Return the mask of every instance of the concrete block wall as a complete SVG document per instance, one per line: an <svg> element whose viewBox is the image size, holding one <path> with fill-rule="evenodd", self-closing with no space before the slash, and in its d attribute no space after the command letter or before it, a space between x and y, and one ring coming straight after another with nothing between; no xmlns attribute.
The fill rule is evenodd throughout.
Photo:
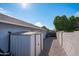
<svg viewBox="0 0 79 59"><path fill-rule="evenodd" d="M56 35L60 45L61 47L63 43L62 40L63 42L62 38L62 34L63 32L61 30L60 32L56 32Z"/></svg>
<svg viewBox="0 0 79 59"><path fill-rule="evenodd" d="M57 38L60 44L65 51L68 56L79 56L79 31L69 32L63 32L59 31L61 32L57 32Z"/></svg>
<svg viewBox="0 0 79 59"><path fill-rule="evenodd" d="M63 42L63 45L62 46L64 49L67 55L71 56L72 54L72 56L76 54L75 49L73 48L75 48L74 44L75 40L74 42L75 39L73 38L74 36L74 32L63 32L63 40L62 38Z"/></svg>

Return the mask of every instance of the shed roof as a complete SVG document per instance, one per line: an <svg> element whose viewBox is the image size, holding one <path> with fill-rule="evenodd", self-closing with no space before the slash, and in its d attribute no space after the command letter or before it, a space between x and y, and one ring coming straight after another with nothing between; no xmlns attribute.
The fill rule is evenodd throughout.
<svg viewBox="0 0 79 59"><path fill-rule="evenodd" d="M29 23L25 22L21 20L17 19L14 17L0 13L0 22L10 24L21 26L31 28L41 30L46 30L42 28Z"/></svg>
<svg viewBox="0 0 79 59"><path fill-rule="evenodd" d="M37 34L41 34L41 32L31 31L33 32L28 32L18 33L20 32L16 33L12 33L12 35L30 35Z"/></svg>

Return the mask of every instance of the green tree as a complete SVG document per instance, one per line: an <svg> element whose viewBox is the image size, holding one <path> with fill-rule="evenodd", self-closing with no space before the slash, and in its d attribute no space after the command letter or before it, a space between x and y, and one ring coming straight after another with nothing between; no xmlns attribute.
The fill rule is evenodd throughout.
<svg viewBox="0 0 79 59"><path fill-rule="evenodd" d="M45 26L43 26L41 27L47 31L49 31L49 29Z"/></svg>
<svg viewBox="0 0 79 59"><path fill-rule="evenodd" d="M61 24L60 21L61 23L61 17L60 16L56 16L54 20L54 24L56 29L56 31L61 30L62 30L62 28L58 26L62 25Z"/></svg>
<svg viewBox="0 0 79 59"><path fill-rule="evenodd" d="M79 21L79 17L75 17L76 21Z"/></svg>
<svg viewBox="0 0 79 59"><path fill-rule="evenodd" d="M76 19L74 16L72 16L68 18L64 15L63 16L59 17L61 16L56 16L54 20L54 24L57 31L64 31L71 32L75 30L75 28L76 22L79 21L79 20L78 16ZM77 21L76 20L77 18Z"/></svg>
<svg viewBox="0 0 79 59"><path fill-rule="evenodd" d="M74 16L70 16L72 17L69 17L69 21L68 30L73 31L75 30L76 20Z"/></svg>
<svg viewBox="0 0 79 59"><path fill-rule="evenodd" d="M76 21L75 19L76 24L75 22L75 27L76 29L74 30L79 30L79 17L75 17Z"/></svg>
<svg viewBox="0 0 79 59"><path fill-rule="evenodd" d="M61 22L62 30L66 31L67 29L68 22L68 18L64 15L62 16L61 17Z"/></svg>
<svg viewBox="0 0 79 59"><path fill-rule="evenodd" d="M54 24L56 29L56 31L61 31L66 30L66 26L68 21L66 16L64 14L63 16L59 17L61 16L56 16L54 20Z"/></svg>

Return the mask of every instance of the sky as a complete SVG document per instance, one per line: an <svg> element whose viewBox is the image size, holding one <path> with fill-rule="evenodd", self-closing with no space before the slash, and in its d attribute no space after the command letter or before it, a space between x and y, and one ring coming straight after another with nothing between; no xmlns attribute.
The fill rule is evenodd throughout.
<svg viewBox="0 0 79 59"><path fill-rule="evenodd" d="M65 3L34 3L36 4L32 3L25 3L27 4L21 3L0 3L0 13L6 14L14 17L21 20L28 22L40 27L42 26L46 26L48 28L52 30L54 29L54 27L53 23L54 17L59 16L65 15L70 16L75 15L73 16L78 16L79 14L79 4L75 3L76 4L70 3L71 4Z"/></svg>

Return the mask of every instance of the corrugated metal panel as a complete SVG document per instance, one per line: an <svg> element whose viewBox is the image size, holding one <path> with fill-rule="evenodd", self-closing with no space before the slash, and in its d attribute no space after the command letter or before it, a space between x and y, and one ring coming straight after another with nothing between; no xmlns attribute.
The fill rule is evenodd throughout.
<svg viewBox="0 0 79 59"><path fill-rule="evenodd" d="M11 52L13 55L22 56L26 56L24 55L29 56L30 54L30 36L26 36L16 35L11 35Z"/></svg>
<svg viewBox="0 0 79 59"><path fill-rule="evenodd" d="M41 48L43 51L43 33L41 33Z"/></svg>
<svg viewBox="0 0 79 59"><path fill-rule="evenodd" d="M39 32L28 32L26 33L16 34L12 34L11 37L11 52L13 55L22 56L32 56L36 55L36 56L40 54L40 53L43 48L43 34Z"/></svg>
<svg viewBox="0 0 79 59"><path fill-rule="evenodd" d="M36 37L36 55L40 55L41 49L40 45L41 47L40 42L41 37L40 39L40 34L37 34Z"/></svg>
<svg viewBox="0 0 79 59"><path fill-rule="evenodd" d="M35 35L32 35L31 38L32 39L31 42L31 47L30 50L31 48L30 54L31 56L35 56Z"/></svg>

